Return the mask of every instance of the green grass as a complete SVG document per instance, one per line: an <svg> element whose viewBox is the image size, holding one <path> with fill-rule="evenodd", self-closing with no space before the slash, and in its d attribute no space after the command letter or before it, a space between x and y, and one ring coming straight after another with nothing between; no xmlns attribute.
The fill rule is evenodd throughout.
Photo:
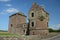
<svg viewBox="0 0 60 40"><path fill-rule="evenodd" d="M4 30L0 30L0 32L9 32L5 30Z"/></svg>
<svg viewBox="0 0 60 40"><path fill-rule="evenodd" d="M16 36L17 37L19 35L15 34L11 34L7 32L0 32L0 36L10 36L8 37L12 36Z"/></svg>

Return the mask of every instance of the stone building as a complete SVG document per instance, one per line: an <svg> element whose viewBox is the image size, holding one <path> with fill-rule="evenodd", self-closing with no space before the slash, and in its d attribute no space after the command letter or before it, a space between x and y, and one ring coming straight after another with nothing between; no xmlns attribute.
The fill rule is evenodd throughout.
<svg viewBox="0 0 60 40"><path fill-rule="evenodd" d="M38 5L35 3L33 3L29 11L28 16L29 23L30 35L47 35L48 33L48 23L49 17L48 16L49 14L45 11L43 7Z"/></svg>
<svg viewBox="0 0 60 40"><path fill-rule="evenodd" d="M27 26L26 23L26 17L23 13L19 12L19 13L12 14L9 18L9 27L8 32L12 34L24 34L24 32L22 32L26 29L23 28Z"/></svg>
<svg viewBox="0 0 60 40"><path fill-rule="evenodd" d="M48 23L49 19L48 15L49 15L44 9L43 7L38 5L35 3L33 3L28 13L28 25L26 22L26 16L22 13L18 13L14 14L9 17L9 27L8 32L14 34L21 34L34 35L47 35L48 33Z"/></svg>

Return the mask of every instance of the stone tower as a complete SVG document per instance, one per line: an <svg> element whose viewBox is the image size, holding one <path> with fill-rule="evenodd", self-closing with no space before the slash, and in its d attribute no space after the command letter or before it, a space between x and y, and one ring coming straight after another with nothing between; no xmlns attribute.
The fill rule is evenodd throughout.
<svg viewBox="0 0 60 40"><path fill-rule="evenodd" d="M45 11L43 7L38 5L35 3L33 3L29 11L28 16L29 23L30 35L47 35L48 33L48 23L49 17L48 16L49 14Z"/></svg>
<svg viewBox="0 0 60 40"><path fill-rule="evenodd" d="M23 27L26 27L26 16L21 12L13 14L9 17L9 25L8 32L12 34L24 34L25 33L24 30L25 28Z"/></svg>

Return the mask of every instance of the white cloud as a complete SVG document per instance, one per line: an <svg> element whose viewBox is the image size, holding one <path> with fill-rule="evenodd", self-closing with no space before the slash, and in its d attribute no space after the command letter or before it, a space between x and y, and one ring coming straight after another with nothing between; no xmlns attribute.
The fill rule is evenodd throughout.
<svg viewBox="0 0 60 40"><path fill-rule="evenodd" d="M15 12L18 12L18 10L14 8L10 8L5 11L9 13Z"/></svg>
<svg viewBox="0 0 60 40"><path fill-rule="evenodd" d="M9 8L5 10L4 10L1 12L0 13L1 14L13 13L19 12L20 11L14 8Z"/></svg>
<svg viewBox="0 0 60 40"><path fill-rule="evenodd" d="M11 0L0 0L2 2L6 2Z"/></svg>
<svg viewBox="0 0 60 40"><path fill-rule="evenodd" d="M55 29L59 29L60 28L60 24L57 24L52 26L49 28Z"/></svg>
<svg viewBox="0 0 60 40"><path fill-rule="evenodd" d="M9 7L13 5L9 4L6 4L6 6L10 6Z"/></svg>

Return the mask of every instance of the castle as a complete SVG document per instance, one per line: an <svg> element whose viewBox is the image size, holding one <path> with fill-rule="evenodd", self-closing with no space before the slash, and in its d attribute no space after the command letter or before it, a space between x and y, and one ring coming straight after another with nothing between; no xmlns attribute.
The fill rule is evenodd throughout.
<svg viewBox="0 0 60 40"><path fill-rule="evenodd" d="M28 13L28 23L26 23L26 15L25 17L24 13L20 12L13 14L10 16L9 17L9 23L8 32L12 34L19 34L24 35L22 34L27 35L47 35L49 33L48 30L48 26L49 16L48 18L49 15L44 9L43 7L38 5L35 3L33 3Z"/></svg>

